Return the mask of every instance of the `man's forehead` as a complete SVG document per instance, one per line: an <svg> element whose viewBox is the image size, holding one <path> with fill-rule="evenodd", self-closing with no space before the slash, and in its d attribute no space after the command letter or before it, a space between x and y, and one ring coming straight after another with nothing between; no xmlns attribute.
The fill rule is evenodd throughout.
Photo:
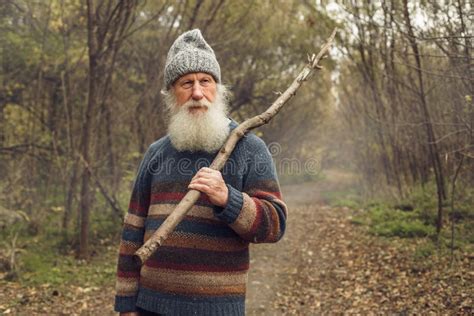
<svg viewBox="0 0 474 316"><path fill-rule="evenodd" d="M176 82L181 81L189 79L195 79L196 77L199 79L207 77L211 78L214 80L213 76L207 73L201 72L197 72L195 73L189 73L180 77Z"/></svg>

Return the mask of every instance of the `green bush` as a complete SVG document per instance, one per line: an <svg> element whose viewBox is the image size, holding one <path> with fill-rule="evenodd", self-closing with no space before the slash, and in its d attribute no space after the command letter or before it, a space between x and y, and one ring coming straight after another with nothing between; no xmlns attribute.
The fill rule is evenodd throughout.
<svg viewBox="0 0 474 316"><path fill-rule="evenodd" d="M438 211L436 185L432 182L426 184L422 187L414 187L408 196L401 200L396 198L379 195L371 200L364 200L363 195L355 189L321 192L323 198L330 206L345 206L359 210L351 219L351 224L366 227L369 234L385 237L416 238L413 242L418 244L414 253L414 259L424 263L428 257L439 251L450 252L451 248L465 252L474 252L474 188L458 183L454 207L454 212L452 212L450 201L451 195L450 188L448 185L448 197L443 210L443 228L438 236L436 229ZM452 220L454 220L454 241L451 241L451 228Z"/></svg>
<svg viewBox="0 0 474 316"><path fill-rule="evenodd" d="M406 212L394 209L385 205L380 204L372 206L368 211L369 225L369 232L375 235L388 237L392 237L396 236L404 238L419 237L424 237L433 235L435 231L434 227L425 223L419 219L419 214L415 212Z"/></svg>
<svg viewBox="0 0 474 316"><path fill-rule="evenodd" d="M371 227L370 232L375 235L388 237L392 237L396 236L404 238L421 237L425 237L433 235L435 231L434 227L429 226L418 220L408 222L402 221L389 221L384 223L380 223L375 225Z"/></svg>

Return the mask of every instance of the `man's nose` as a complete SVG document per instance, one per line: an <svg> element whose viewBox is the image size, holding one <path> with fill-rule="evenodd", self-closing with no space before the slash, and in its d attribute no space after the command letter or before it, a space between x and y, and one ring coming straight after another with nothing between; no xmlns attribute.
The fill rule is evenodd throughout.
<svg viewBox="0 0 474 316"><path fill-rule="evenodd" d="M197 82L193 85L192 92L192 96L193 100L200 100L202 99L204 95L203 94L202 88L199 84L199 82Z"/></svg>

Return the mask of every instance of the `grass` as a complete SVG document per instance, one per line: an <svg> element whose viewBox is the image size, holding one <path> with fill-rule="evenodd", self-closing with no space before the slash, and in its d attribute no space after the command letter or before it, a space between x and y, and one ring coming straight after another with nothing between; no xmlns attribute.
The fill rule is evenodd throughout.
<svg viewBox="0 0 474 316"><path fill-rule="evenodd" d="M451 249L451 219L455 220L454 239L453 248L465 251L472 251L474 243L474 198L474 190L470 188L459 189L458 196L453 215L449 206L445 204L444 211L444 226L439 236L436 232L437 206L436 195L434 183L421 188L415 189L405 200L397 201L388 199L382 200L364 200L353 190L346 190L325 192L324 196L328 204L334 207L347 207L357 210L356 215L351 220L354 225L366 227L369 234L382 237L426 240L415 252L414 257L423 258L431 255L435 249ZM400 206L411 206L403 211Z"/></svg>
<svg viewBox="0 0 474 316"><path fill-rule="evenodd" d="M32 286L48 284L53 285L62 285L67 284L95 286L99 286L112 282L116 269L116 254L119 247L115 241L122 226L110 218L112 214L104 212L91 212L90 241L91 258L87 261L76 259L71 243L75 244L74 240L66 245L60 228L61 213L50 213L41 224L38 231L29 229L33 223L24 222L15 224L0 232L0 237L4 242L0 250L7 251L15 234L18 233L16 261L17 263L15 271L9 279L18 281L27 286Z"/></svg>
<svg viewBox="0 0 474 316"><path fill-rule="evenodd" d="M347 189L349 190L333 191L324 191L321 193L322 197L330 206L335 207L348 207L354 209L360 208L363 203L362 199L360 197L357 193L355 189Z"/></svg>
<svg viewBox="0 0 474 316"><path fill-rule="evenodd" d="M28 250L21 258L20 274L19 275L21 283L29 285L40 285L44 284L59 285L63 284L102 285L111 281L115 273L115 258L112 257L115 247L109 246L103 246L99 255L95 255L88 261L75 259L72 253L67 255L62 254L50 248L41 250L37 248L31 251Z"/></svg>

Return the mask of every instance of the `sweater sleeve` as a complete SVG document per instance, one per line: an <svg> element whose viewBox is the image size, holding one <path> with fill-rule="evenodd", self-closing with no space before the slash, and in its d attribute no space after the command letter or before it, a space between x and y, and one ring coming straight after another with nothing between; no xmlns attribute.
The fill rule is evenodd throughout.
<svg viewBox="0 0 474 316"><path fill-rule="evenodd" d="M144 225L150 203L151 183L151 175L149 170L149 166L151 161L152 151L151 146L147 151L139 167L137 175L135 180L127 213L125 217L122 231L118 258L116 284L115 311L120 312L127 312L136 311L136 303L141 266L133 260L133 254L142 246L144 237L145 229Z"/></svg>
<svg viewBox="0 0 474 316"><path fill-rule="evenodd" d="M282 198L274 164L271 156L264 142L253 134L246 137L253 137L248 142L246 150L247 155L246 164L243 180L243 188L242 192L231 186L227 185L229 193L228 202L225 208L220 208L216 209L215 215L226 223L238 234L244 239L250 242L257 243L267 243L276 242L281 239L285 231L287 214L287 207Z"/></svg>

